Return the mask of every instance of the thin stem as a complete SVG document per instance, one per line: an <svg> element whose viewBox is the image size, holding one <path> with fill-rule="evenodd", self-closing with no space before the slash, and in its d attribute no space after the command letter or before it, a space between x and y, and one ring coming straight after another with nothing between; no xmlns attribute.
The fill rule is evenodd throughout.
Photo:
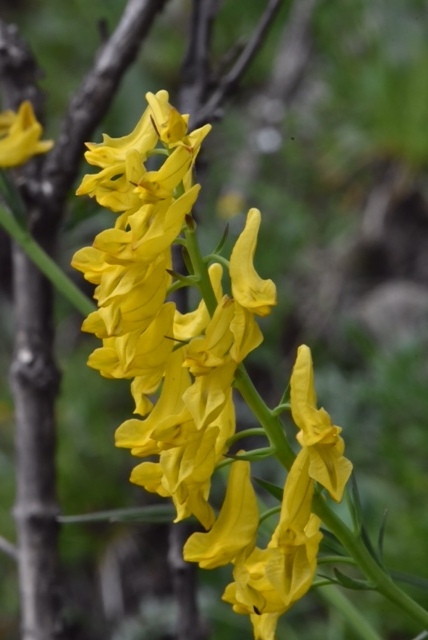
<svg viewBox="0 0 428 640"><path fill-rule="evenodd" d="M272 411L273 415L278 416L282 413L291 409L291 404L289 403L281 403L275 407Z"/></svg>
<svg viewBox="0 0 428 640"><path fill-rule="evenodd" d="M314 496L313 505L313 510L322 520L328 528L332 531L348 552L354 559L361 570L371 582L374 588L424 626L428 628L428 612L418 604L396 585L388 574L384 571L370 554L360 537L355 535L346 525L328 506L323 495Z"/></svg>
<svg viewBox="0 0 428 640"><path fill-rule="evenodd" d="M281 505L278 505L267 510L263 513L261 515L259 521L259 525L261 524L267 519L273 515L280 513L281 509Z"/></svg>
<svg viewBox="0 0 428 640"><path fill-rule="evenodd" d="M319 556L317 560L317 565L326 564L340 564L357 565L356 561L351 557L345 556L332 555L330 556Z"/></svg>
<svg viewBox="0 0 428 640"><path fill-rule="evenodd" d="M235 385L251 410L262 426L265 430L272 447L275 449L275 455L284 467L289 470L296 457L290 445L284 432L283 426L280 420L267 406L255 388L244 366L240 364L237 370L235 380Z"/></svg>
<svg viewBox="0 0 428 640"><path fill-rule="evenodd" d="M251 428L238 432L227 441L227 445L229 448L236 442L247 437L256 436L266 436L266 431L262 428Z"/></svg>
<svg viewBox="0 0 428 640"><path fill-rule="evenodd" d="M217 306L217 301L215 295L208 273L207 266L201 253L195 232L196 228L196 224L193 219L189 219L185 232L187 248L197 280L197 285L204 300L208 311L211 317L213 315Z"/></svg>
<svg viewBox="0 0 428 640"><path fill-rule="evenodd" d="M11 213L0 205L0 224L40 270L51 282L62 295L68 299L75 308L85 316L88 315L96 309L93 304L35 241L27 230L23 229Z"/></svg>
<svg viewBox="0 0 428 640"><path fill-rule="evenodd" d="M228 270L229 270L229 264L230 266L229 260L218 254L214 253L210 254L204 258L204 262L208 264L209 263L214 260L215 261L219 263Z"/></svg>
<svg viewBox="0 0 428 640"><path fill-rule="evenodd" d="M343 616L350 628L363 640L382 640L378 633L373 629L364 616L348 599L340 590L333 585L324 586L319 592L320 596L331 605L335 607Z"/></svg>

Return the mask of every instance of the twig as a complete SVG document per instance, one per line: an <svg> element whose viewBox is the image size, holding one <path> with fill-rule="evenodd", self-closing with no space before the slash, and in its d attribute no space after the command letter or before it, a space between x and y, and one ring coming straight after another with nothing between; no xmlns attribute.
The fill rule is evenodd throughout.
<svg viewBox="0 0 428 640"><path fill-rule="evenodd" d="M286 103L291 99L305 76L305 71L309 61L312 47L310 36L313 14L318 0L295 0L291 8L286 26L273 67L268 92Z"/></svg>
<svg viewBox="0 0 428 640"><path fill-rule="evenodd" d="M193 0L193 6L187 51L183 62L181 74L182 79L179 96L179 107L181 112L190 113L190 129L194 125L193 120L198 113L207 95L211 82L210 55L212 30L214 21L220 6L221 0Z"/></svg>
<svg viewBox="0 0 428 640"><path fill-rule="evenodd" d="M290 104L304 78L309 61L312 47L310 33L314 11L318 0L294 0L272 65L272 71L260 94L251 102L246 119L248 129L247 142L243 149L237 155L231 181L224 189L224 193L236 193L243 204L249 187L257 179L262 153L271 153L280 148L282 141L282 124L286 109ZM271 143L269 148L262 142L267 139Z"/></svg>
<svg viewBox="0 0 428 640"><path fill-rule="evenodd" d="M252 36L236 62L230 71L221 80L217 88L205 104L197 115L195 127L212 120L216 115L218 110L224 102L225 98L229 96L236 87L256 54L260 50L269 29L273 22L276 15L283 4L283 0L270 0L267 7L260 20Z"/></svg>
<svg viewBox="0 0 428 640"><path fill-rule="evenodd" d="M50 209L51 217L58 217L58 209L62 209L64 200L76 176L83 152L85 142L108 110L122 78L125 72L134 60L158 13L162 11L168 0L129 0L118 26L99 52L93 67L83 81L79 89L71 101L63 121L60 134L55 146L46 159L42 174L44 191L48 196L50 203L55 203L55 210Z"/></svg>
<svg viewBox="0 0 428 640"><path fill-rule="evenodd" d="M7 540L2 536L0 536L0 551L2 552L11 558L16 561L18 560L18 551L15 545L10 542Z"/></svg>

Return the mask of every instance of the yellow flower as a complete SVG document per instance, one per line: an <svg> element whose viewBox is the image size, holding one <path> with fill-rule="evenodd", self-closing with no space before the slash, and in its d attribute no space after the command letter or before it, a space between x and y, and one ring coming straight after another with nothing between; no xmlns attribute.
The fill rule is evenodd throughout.
<svg viewBox="0 0 428 640"><path fill-rule="evenodd" d="M173 107L169 103L169 96L167 91L161 90L155 95L149 91L146 95L146 99L150 107L153 120L154 127L160 138L167 146L182 140L187 131L188 115L182 115Z"/></svg>
<svg viewBox="0 0 428 640"><path fill-rule="evenodd" d="M180 521L192 515L196 517L206 529L210 529L215 520L214 513L208 502L208 498L211 482L211 478L215 468L216 460L216 443L219 433L219 426L211 426L197 433L197 437L181 446L170 449L162 452L160 458L160 464L163 471L163 486L167 488L177 510L177 515L175 522Z"/></svg>
<svg viewBox="0 0 428 640"><path fill-rule="evenodd" d="M103 347L95 350L88 359L88 366L98 370L103 376L111 378L128 378L139 377L140 391L143 387L143 380L148 394L157 388L164 374L166 365L173 348L174 342L172 338L172 324L175 306L173 303L165 303L156 316L144 332L137 330L116 338L108 338L103 341Z"/></svg>
<svg viewBox="0 0 428 640"><path fill-rule="evenodd" d="M309 456L309 475L327 489L331 497L337 502L341 500L346 483L352 471L352 463L343 456L344 448L344 442L340 435L341 428L333 425L330 416L323 408L317 409L316 395L315 391L312 359L309 347L302 345L299 349L290 382L291 391L290 398L293 419L300 431L296 437L303 448L307 449Z"/></svg>
<svg viewBox="0 0 428 640"><path fill-rule="evenodd" d="M234 560L238 554L251 552L255 545L259 516L256 496L250 480L250 463L245 461L234 461L232 466L227 487L226 496L219 515L212 528L208 533L194 533L187 541L183 550L185 560L192 562L198 562L201 568L209 569L224 565Z"/></svg>
<svg viewBox="0 0 428 640"><path fill-rule="evenodd" d="M314 485L308 474L309 457L305 449L300 452L293 464L286 481L279 522L266 550L257 548L247 557L238 557L235 561L234 577L235 581L226 588L223 599L231 603L235 612L251 615L256 638L263 640L272 640L278 618L306 593L312 584L316 569L316 557L322 535L319 531L320 519L311 513L311 507Z"/></svg>
<svg viewBox="0 0 428 640"><path fill-rule="evenodd" d="M146 94L146 99L152 110L151 114L153 125L158 134L160 139L167 148L173 148L177 146L185 146L192 153L193 163L199 151L202 142L212 127L208 124L188 134L187 130L189 115L181 114L169 104L169 94L164 90L159 92L155 95L150 92Z"/></svg>
<svg viewBox="0 0 428 640"><path fill-rule="evenodd" d="M132 250L136 260L151 261L160 253L170 247L180 233L185 217L191 210L199 194L200 185L195 185L176 199L159 202L156 206L151 205L142 208L145 215L141 215L142 211L138 211L128 218L128 224L131 230L132 240Z"/></svg>
<svg viewBox="0 0 428 640"><path fill-rule="evenodd" d="M170 432L178 429L182 422L190 419L190 414L186 409L182 397L184 392L191 384L190 377L186 369L182 367L183 361L182 350L177 350L171 354L166 366L164 381L159 398L152 411L145 420L131 419L124 422L116 431L116 446L130 448L133 456L148 456L161 451L159 444L164 438L163 434L167 432L169 437Z"/></svg>
<svg viewBox="0 0 428 640"><path fill-rule="evenodd" d="M195 422L197 429L202 429L213 422L222 411L230 395L232 385L236 366L235 362L229 362L219 367L215 367L206 374L197 377L194 383L186 389L183 395L183 400L191 414Z"/></svg>
<svg viewBox="0 0 428 640"><path fill-rule="evenodd" d="M96 291L94 296L97 300L100 308L88 316L83 323L82 330L94 334L100 338L123 335L139 329L140 333L146 329L163 305L171 278L166 269L171 267L170 253L164 253L151 263L147 265L139 263L124 265L110 265L109 269L104 272L102 280Z"/></svg>
<svg viewBox="0 0 428 640"><path fill-rule="evenodd" d="M94 247L108 255L111 262L119 263L139 261L147 263L152 261L161 253L168 249L179 234L186 214L189 213L197 197L200 187L196 185L175 200L161 201L155 204L144 205L135 212L129 215L127 219L127 230L118 227L105 230L98 234L94 241Z"/></svg>
<svg viewBox="0 0 428 640"><path fill-rule="evenodd" d="M133 131L128 135L118 138L113 138L103 133L103 143L97 143L89 142L85 143L88 149L85 153L85 158L88 164L96 166L103 169L118 166L117 174L122 173L127 153L131 150L135 150L142 154L142 161L145 161L148 152L154 148L157 142L158 138L157 134L153 127L150 117L151 112L147 107ZM84 193L79 188L78 195Z"/></svg>
<svg viewBox="0 0 428 640"><path fill-rule="evenodd" d="M35 155L45 153L51 149L53 145L53 140L41 141L42 127L36 118L30 101L24 101L20 106L16 114L11 111L7 111L0 115L0 166L5 168L17 166L26 163L29 159Z"/></svg>
<svg viewBox="0 0 428 640"><path fill-rule="evenodd" d="M126 161L114 164L106 167L96 174L88 174L84 176L80 185L76 192L76 195L87 195L95 198L102 207L108 208L114 212L120 212L132 210L141 205L140 198L134 192L136 182L130 178L128 168L131 160L137 161L141 169L138 175L138 181L143 173L142 160L142 156L135 149L127 152L126 157Z"/></svg>
<svg viewBox="0 0 428 640"><path fill-rule="evenodd" d="M88 281L94 284L100 284L101 282L103 273L111 268L111 263L107 262L105 252L99 250L93 247L86 247L77 251L72 258L71 266L75 269L80 271L84 274L84 278Z"/></svg>
<svg viewBox="0 0 428 640"><path fill-rule="evenodd" d="M175 314L174 323L174 337L179 341L186 341L204 332L210 320L210 317L204 300L202 299L196 310L182 315L177 309ZM223 269L219 263L213 263L208 269L210 280L218 303L222 297L222 288L221 284Z"/></svg>
<svg viewBox="0 0 428 640"><path fill-rule="evenodd" d="M269 314L272 306L276 306L276 287L272 280L263 280L257 273L253 265L253 261L261 219L261 215L258 209L252 208L248 213L245 227L235 243L230 259L230 272L232 291L232 295L241 306L255 314L263 317Z"/></svg>
<svg viewBox="0 0 428 640"><path fill-rule="evenodd" d="M174 189L180 184L192 165L192 156L190 150L186 147L182 146L176 148L157 171L152 171L144 173L134 190L138 195L142 202L150 204L172 197Z"/></svg>
<svg viewBox="0 0 428 640"><path fill-rule="evenodd" d="M213 368L223 365L230 361L230 357L228 354L233 342L233 335L230 329L230 325L234 315L234 301L226 295L222 299L217 306L213 316L209 322L205 332L205 336L193 338L187 348L185 364L195 376L206 374Z"/></svg>

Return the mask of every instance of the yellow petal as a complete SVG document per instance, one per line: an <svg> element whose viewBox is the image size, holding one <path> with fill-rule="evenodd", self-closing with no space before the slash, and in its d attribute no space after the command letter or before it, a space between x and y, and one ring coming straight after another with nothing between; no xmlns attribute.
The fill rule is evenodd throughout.
<svg viewBox="0 0 428 640"><path fill-rule="evenodd" d="M249 615L253 626L254 636L254 640L275 640L275 633L279 618L282 612L278 613L268 613L260 615L255 614Z"/></svg>
<svg viewBox="0 0 428 640"><path fill-rule="evenodd" d="M269 314L272 306L276 306L276 287L272 280L263 280L257 273L253 265L253 261L261 219L260 210L252 208L248 213L245 228L237 240L231 254L230 263L230 273L233 297L245 308L260 316L265 316Z"/></svg>
<svg viewBox="0 0 428 640"><path fill-rule="evenodd" d="M235 557L244 550L250 551L254 548L259 519L257 501L250 479L250 463L243 461L237 461L232 464L225 499L219 515L211 530L207 533L194 533L185 544L183 552L185 560L192 562L198 562L201 568L209 569L231 563Z"/></svg>
<svg viewBox="0 0 428 640"><path fill-rule="evenodd" d="M187 389L183 395L183 400L192 415L198 429L202 429L207 425L213 422L223 409L227 401L232 384L236 367L235 362L230 362L222 366L213 368L209 373L197 377L194 383Z"/></svg>
<svg viewBox="0 0 428 640"><path fill-rule="evenodd" d="M132 449L133 455L148 456L156 454L160 452L156 441L151 438L152 430L150 426L143 423L147 422L136 419L129 419L121 424L117 429L115 435L115 445L118 447L128 448ZM133 451L138 448L138 455Z"/></svg>
<svg viewBox="0 0 428 640"><path fill-rule="evenodd" d="M259 327L254 318L254 314L243 307L235 301L235 313L231 323L230 328L234 336L234 342L230 351L231 358L237 363L242 362L249 353L260 345L263 340L263 336Z"/></svg>
<svg viewBox="0 0 428 640"><path fill-rule="evenodd" d="M174 337L180 341L186 341L203 333L210 320L210 317L204 301L202 299L196 311L183 314L177 311L174 318ZM221 282L223 270L219 263L215 263L209 266L209 275L217 301L222 298L222 291Z"/></svg>
<svg viewBox="0 0 428 640"><path fill-rule="evenodd" d="M317 444L311 447L308 447L310 460L309 473L311 477L325 487L334 501L340 502L342 498L345 486L352 472L352 463L342 455L340 448L330 445Z"/></svg>
<svg viewBox="0 0 428 640"><path fill-rule="evenodd" d="M146 109L132 132L125 136L118 138L113 138L103 133L103 143L86 143L88 150L85 154L85 158L88 163L102 168L106 168L118 163L125 161L127 152L134 149L143 155L145 160L147 153L155 147L157 140L157 135L153 128L150 118L150 109Z"/></svg>
<svg viewBox="0 0 428 640"><path fill-rule="evenodd" d="M284 490L279 523L268 546L278 546L281 542L281 533L291 528L298 530L303 530L307 523L310 517L314 487L314 482L309 474L310 457L307 448L303 448L297 456L288 474L285 485Z"/></svg>
<svg viewBox="0 0 428 640"><path fill-rule="evenodd" d="M193 375L198 376L209 372L211 368L220 366L226 364L229 360L228 353L233 341L233 335L230 328L234 313L234 302L228 296L224 296L218 305L213 316L207 326L204 337L193 338L187 348L185 364L189 369Z"/></svg>
<svg viewBox="0 0 428 640"><path fill-rule="evenodd" d="M310 349L305 345L301 345L298 349L297 355L290 382L290 387L291 401L293 420L299 428L305 431L309 429L311 424L319 422L317 415L317 410L316 406L317 402L314 384L314 379L312 358Z"/></svg>
<svg viewBox="0 0 428 640"><path fill-rule="evenodd" d="M147 462L143 462L132 470L130 481L135 484L142 486L146 491L157 494L163 497L170 495L164 487L162 483L163 475L161 467L159 463Z"/></svg>

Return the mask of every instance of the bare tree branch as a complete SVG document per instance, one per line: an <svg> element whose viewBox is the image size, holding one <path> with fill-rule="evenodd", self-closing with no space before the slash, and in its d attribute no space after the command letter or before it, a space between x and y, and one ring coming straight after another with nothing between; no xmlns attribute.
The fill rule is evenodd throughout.
<svg viewBox="0 0 428 640"><path fill-rule="evenodd" d="M125 72L134 60L157 15L164 7L169 0L129 0L119 24L111 36L98 53L94 66L83 81L78 91L71 101L61 128L61 132L54 148L47 157L43 170L43 188L50 202L57 205L50 215L57 216L67 193L75 179L84 148L84 143L108 110L121 80Z"/></svg>
<svg viewBox="0 0 428 640"><path fill-rule="evenodd" d="M290 10L288 21L279 46L278 53L275 59L269 85L269 93L280 99L285 103L291 99L302 80L310 58L311 48L310 30L314 11L318 0L301 0L294 2Z"/></svg>
<svg viewBox="0 0 428 640"><path fill-rule="evenodd" d="M193 120L200 110L212 82L210 64L211 39L214 20L220 7L221 0L193 0L193 6L187 52L184 59L181 74L182 78L179 97L179 108L181 112L190 113L190 128L193 128Z"/></svg>
<svg viewBox="0 0 428 640"><path fill-rule="evenodd" d="M246 118L248 129L247 143L237 155L231 181L224 190L225 193L234 193L244 202L249 187L257 178L261 158L264 153L271 153L282 145L281 127L286 110L293 99L304 77L311 55L312 45L310 36L313 14L318 0L294 0L273 63L271 74L259 95L251 101Z"/></svg>
<svg viewBox="0 0 428 640"><path fill-rule="evenodd" d="M53 335L52 292L50 284L18 247L13 247L13 291L16 333L15 352L10 375L16 410L16 460L17 492L14 512L17 529L21 616L21 640L65 640L69 635L64 623L58 550L58 535L55 456L56 436L54 407L59 385L60 375L53 358ZM58 225L66 195L76 175L84 143L109 107L122 76L135 57L156 16L168 0L129 0L122 18L117 28L98 54L93 68L70 104L57 144L49 155L31 160L20 173L20 185L27 209L28 225L37 241L49 254L53 253ZM33 101L40 119L43 100L36 84L38 77L37 65L27 46L19 37L16 28L0 23L0 80L5 106L16 108L25 98Z"/></svg>
<svg viewBox="0 0 428 640"><path fill-rule="evenodd" d="M283 4L283 0L270 0L267 7L260 20L252 36L236 62L232 68L221 80L218 87L210 97L197 115L195 126L199 126L213 120L224 101L234 90L256 54L260 49L277 13Z"/></svg>
<svg viewBox="0 0 428 640"><path fill-rule="evenodd" d="M43 104L43 96L36 84L42 75L28 46L22 40L15 25L9 25L0 19L0 74L4 108L16 110L20 103L25 100L31 101L36 113L40 117Z"/></svg>

